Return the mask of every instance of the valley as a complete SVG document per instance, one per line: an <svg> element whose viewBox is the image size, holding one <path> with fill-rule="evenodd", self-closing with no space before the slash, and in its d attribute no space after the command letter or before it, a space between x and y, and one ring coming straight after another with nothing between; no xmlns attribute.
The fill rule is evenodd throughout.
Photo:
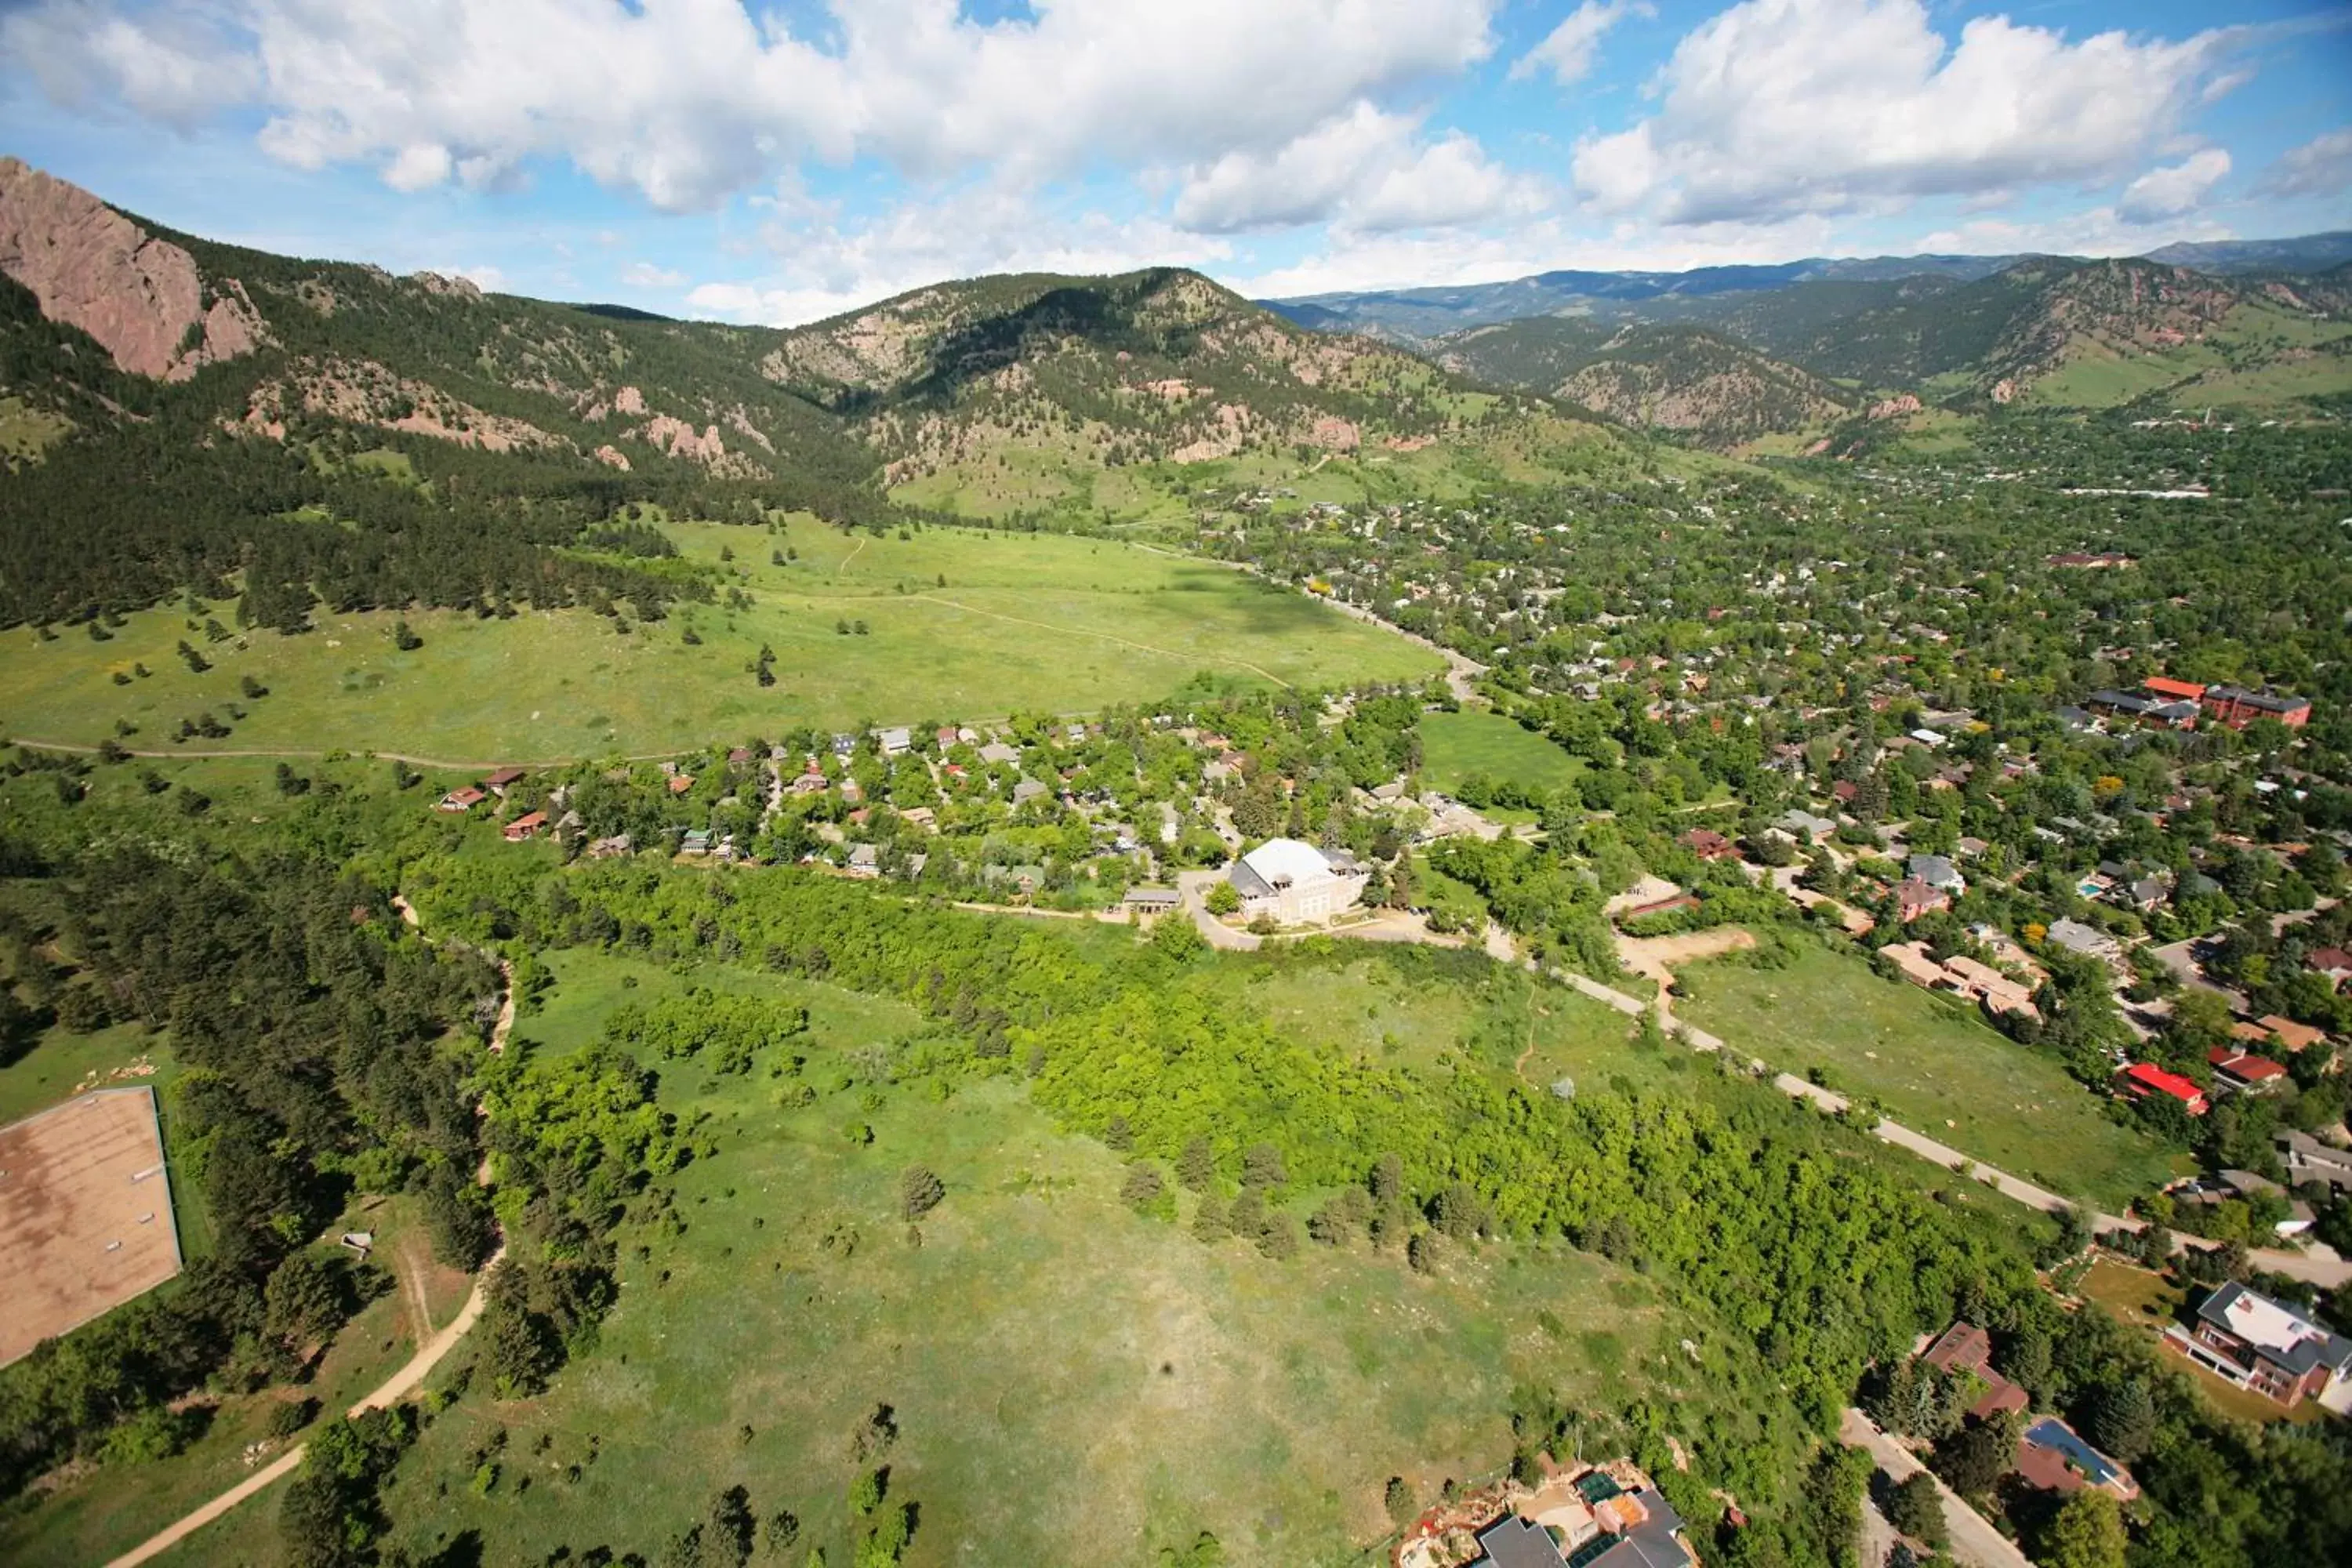
<svg viewBox="0 0 2352 1568"><path fill-rule="evenodd" d="M153 1559L300 1568L1117 1562L1470 1564L1477 1529L1549 1509L1563 1549L1775 1568L1935 1548L1917 1499L1873 1469L1933 1468L1979 1549L2075 1568L2063 1521L2108 1507L2126 1568L2331 1559L2346 1540L2352 1167L2341 1045L2352 1033L2352 327L2343 235L2096 258L1944 255L1606 274L1257 303L1186 268L942 280L793 328L692 321L210 242L7 161L0 189L0 1116L13 1123L101 1085L154 1089L181 1259L167 1282L0 1367L0 1559L104 1564L274 1462L291 1470ZM482 1309L414 1398L339 1417L474 1297ZM2243 1324L2270 1313L2318 1357L2290 1384Z"/></svg>

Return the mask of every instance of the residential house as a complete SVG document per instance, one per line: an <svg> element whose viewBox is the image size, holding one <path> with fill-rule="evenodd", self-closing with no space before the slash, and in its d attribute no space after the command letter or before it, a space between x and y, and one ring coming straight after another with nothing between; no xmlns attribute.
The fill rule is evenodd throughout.
<svg viewBox="0 0 2352 1568"><path fill-rule="evenodd" d="M1946 889L1935 887L1916 878L1907 878L1895 889L1897 917L1901 922L1907 923L1931 913L1948 910L1952 904L1952 895Z"/></svg>
<svg viewBox="0 0 2352 1568"><path fill-rule="evenodd" d="M2104 1489L2125 1500L2137 1497L2140 1488L2122 1466L2093 1447L2063 1421L2052 1415L2035 1421L2021 1436L2014 1468L2027 1484L2045 1491L2069 1493L2090 1488Z"/></svg>
<svg viewBox="0 0 2352 1568"><path fill-rule="evenodd" d="M2208 1100L2200 1089L2192 1080L2146 1061L2126 1066L2117 1075L2119 1091L2136 1101L2158 1093L2180 1101L2190 1116L2200 1116L2209 1109Z"/></svg>
<svg viewBox="0 0 2352 1568"><path fill-rule="evenodd" d="M977 754L982 763L992 764L1018 764L1022 755L1018 749L1001 742L993 742L978 749Z"/></svg>
<svg viewBox="0 0 2352 1568"><path fill-rule="evenodd" d="M669 794L673 795L681 795L691 790L696 781L694 776L681 773L669 775L667 786Z"/></svg>
<svg viewBox="0 0 2352 1568"><path fill-rule="evenodd" d="M877 730L875 736L884 755L893 757L906 754L912 747L911 731L904 727L893 727Z"/></svg>
<svg viewBox="0 0 2352 1568"><path fill-rule="evenodd" d="M2208 1058L2219 1080L2233 1089L2250 1093L2274 1088L2286 1078L2286 1070L2283 1065L2267 1058L2234 1050L2225 1047L2214 1047L2209 1050Z"/></svg>
<svg viewBox="0 0 2352 1568"><path fill-rule="evenodd" d="M1047 786L1040 781L1024 777L1017 782L1012 793L1012 802L1017 807L1050 794Z"/></svg>
<svg viewBox="0 0 2352 1568"><path fill-rule="evenodd" d="M848 873L855 878L870 879L879 876L879 850L873 844L858 844L851 847L846 867Z"/></svg>
<svg viewBox="0 0 2352 1568"><path fill-rule="evenodd" d="M2257 1019L2258 1024L2268 1031L2280 1047L2291 1052L2297 1053L2324 1044L2326 1038L2325 1031L2277 1015L2268 1015Z"/></svg>
<svg viewBox="0 0 2352 1568"><path fill-rule="evenodd" d="M2312 951L2305 957L2305 968L2328 980L2331 986L2339 988L2347 978L2352 978L2352 952L2341 947L2327 947Z"/></svg>
<svg viewBox="0 0 2352 1568"><path fill-rule="evenodd" d="M508 790L525 776L525 769L509 766L495 771L482 781L481 787L500 799L505 798Z"/></svg>
<svg viewBox="0 0 2352 1568"><path fill-rule="evenodd" d="M533 838L547 826L548 818L544 811L534 811L506 824L502 830L502 836L508 842L522 842Z"/></svg>
<svg viewBox="0 0 2352 1568"><path fill-rule="evenodd" d="M1177 889L1160 888L1132 888L1128 890L1122 900L1122 907L1141 915L1155 915L1171 911L1180 907L1181 896Z"/></svg>
<svg viewBox="0 0 2352 1568"><path fill-rule="evenodd" d="M1991 1342L1986 1331L1964 1321L1953 1323L1920 1357L1923 1362L1947 1373L1968 1373L1984 1384L1986 1391L1970 1407L1969 1414L1979 1420L1988 1420L2000 1412L2025 1409L2031 1401L2025 1389L2003 1377L1991 1364Z"/></svg>
<svg viewBox="0 0 2352 1568"><path fill-rule="evenodd" d="M1709 862L1738 858L1738 848L1733 841L1717 830L1706 827L1696 827L1683 834L1679 841L1704 861Z"/></svg>
<svg viewBox="0 0 2352 1568"><path fill-rule="evenodd" d="M437 801L434 809L441 812L462 815L468 812L487 797L484 791L469 785L447 793Z"/></svg>
<svg viewBox="0 0 2352 1568"><path fill-rule="evenodd" d="M1966 891L1965 879L1951 859L1941 855L1916 854L1908 858L1906 868L1909 878L1958 897Z"/></svg>
<svg viewBox="0 0 2352 1568"><path fill-rule="evenodd" d="M2233 729L2242 729L2257 719L2273 719L2289 728L2302 728L2308 723L2312 709L2309 699L2285 694L2264 694L2232 686L2214 686L2204 691L2199 704L2208 716Z"/></svg>
<svg viewBox="0 0 2352 1568"><path fill-rule="evenodd" d="M2273 1137L2291 1185L2299 1186L2311 1183L2322 1184L2336 1193L2352 1192L2352 1152L2322 1142L2309 1133L2294 1130L2282 1130Z"/></svg>
<svg viewBox="0 0 2352 1568"><path fill-rule="evenodd" d="M2199 1363L2238 1386L2249 1388L2289 1407L2315 1395L2334 1410L2352 1402L2352 1341L2320 1327L2304 1314L2234 1281L2217 1289L2199 1308L2193 1332L2184 1340L2168 1334L2168 1340Z"/></svg>
<svg viewBox="0 0 2352 1568"><path fill-rule="evenodd" d="M1242 898L1244 911L1253 917L1264 911L1284 925L1325 921L1356 905L1369 877L1346 855L1328 856L1314 847L1294 839L1276 838L1258 847L1234 863L1227 878Z"/></svg>
<svg viewBox="0 0 2352 1568"><path fill-rule="evenodd" d="M586 852L589 858L597 859L629 856L633 851L633 840L629 835L622 834L593 840Z"/></svg>
<svg viewBox="0 0 2352 1568"><path fill-rule="evenodd" d="M2080 955L2113 963L2121 957L2122 948L2115 938L2090 926L2067 919L2060 919L2047 929L2047 941Z"/></svg>
<svg viewBox="0 0 2352 1568"><path fill-rule="evenodd" d="M1496 1568L1566 1568L1565 1560L1550 1536L1543 1528L1516 1513L1508 1513L1475 1533L1482 1552L1473 1564L1492 1564Z"/></svg>
<svg viewBox="0 0 2352 1568"><path fill-rule="evenodd" d="M1832 819L1798 808L1791 808L1776 820L1774 826L1793 837L1801 838L1809 835L1817 842L1825 842L1834 838L1838 826Z"/></svg>

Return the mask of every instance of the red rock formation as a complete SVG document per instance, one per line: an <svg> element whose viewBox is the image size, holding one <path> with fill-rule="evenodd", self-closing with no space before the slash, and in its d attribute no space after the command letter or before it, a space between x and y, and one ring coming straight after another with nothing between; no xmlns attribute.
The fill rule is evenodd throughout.
<svg viewBox="0 0 2352 1568"><path fill-rule="evenodd" d="M1868 411L1867 416L1873 420L1919 413L1923 406L1917 395L1906 394L1874 404Z"/></svg>
<svg viewBox="0 0 2352 1568"><path fill-rule="evenodd" d="M267 326L238 282L226 279L211 297L192 257L182 247L153 237L83 190L10 159L0 159L0 270L32 292L46 317L86 331L128 373L175 381L189 379L201 365L246 354L268 339Z"/></svg>

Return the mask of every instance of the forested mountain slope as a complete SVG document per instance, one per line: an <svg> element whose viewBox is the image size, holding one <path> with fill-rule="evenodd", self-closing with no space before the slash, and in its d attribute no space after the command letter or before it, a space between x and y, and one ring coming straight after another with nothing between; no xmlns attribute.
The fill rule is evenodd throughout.
<svg viewBox="0 0 2352 1568"><path fill-rule="evenodd" d="M1719 333L1696 327L1636 325L1614 329L1587 321L1549 317L1471 329L1440 340L1434 350L1441 363L1486 381L1539 391L1584 406L1631 426L1673 431L1712 447L1730 447L1769 433L1808 429L1836 421L1858 409L1858 395L1799 367L1778 362Z"/></svg>
<svg viewBox="0 0 2352 1568"><path fill-rule="evenodd" d="M940 473L1020 463L1045 474L1041 498L1084 496L1096 476L1126 464L1192 464L1249 455L1274 479L1356 449L1573 428L1547 403L1476 393L1423 362L1367 342L1306 332L1191 272L1161 268L1108 279L1008 277L940 285L798 331L727 326L485 294L467 280L276 256L173 233L13 160L0 161L0 624L86 621L189 588L213 598L241 592L246 623L300 626L317 594L337 607L561 605L708 596L707 579L663 560L661 542L588 535L635 501L711 518L804 507L835 522L878 522L911 505L959 506L953 483L908 488Z"/></svg>

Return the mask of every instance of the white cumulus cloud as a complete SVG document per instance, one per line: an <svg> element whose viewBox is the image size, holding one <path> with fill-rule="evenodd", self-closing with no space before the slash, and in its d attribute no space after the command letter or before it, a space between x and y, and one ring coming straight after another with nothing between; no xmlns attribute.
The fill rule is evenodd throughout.
<svg viewBox="0 0 2352 1568"><path fill-rule="evenodd" d="M1647 0L1585 0L1531 50L1513 66L1510 74L1514 80L1547 71L1560 87L1575 84L1590 74L1604 36L1628 14L1651 18L1656 12Z"/></svg>
<svg viewBox="0 0 2352 1568"><path fill-rule="evenodd" d="M1027 16L985 24L964 16L957 0L829 0L831 36L821 45L795 34L779 11L734 0L35 0L0 20L0 56L28 67L60 101L107 94L143 115L184 121L211 108L258 111L262 149L298 168L373 162L400 188L419 188L432 176L494 186L531 158L565 159L606 185L634 189L665 210L705 208L805 160L875 156L919 177L946 178L982 167L1042 179L1106 161L1173 166L1276 149L1366 100L1384 101L1457 73L1490 52L1489 0L1036 0Z"/></svg>
<svg viewBox="0 0 2352 1568"><path fill-rule="evenodd" d="M1573 157L1576 184L1601 210L1645 210L1668 224L1748 219L1881 208L1924 196L1966 196L1990 189L2117 179L2160 150L2221 78L2238 37L2222 29L2172 42L2105 32L2071 42L2063 33L1992 16L1969 20L1954 43L1937 31L1921 0L1745 0L1689 33L1657 75L1658 111L1622 132L1585 141Z"/></svg>
<svg viewBox="0 0 2352 1568"><path fill-rule="evenodd" d="M1457 132L1424 141L1418 117L1383 111L1369 102L1359 102L1349 114L1317 127L1271 153L1235 152L1188 173L1176 195L1172 213L1178 224L1202 232L1225 234L1332 222L1362 233L1454 226L1486 218L1515 205L1532 205L1539 200L1531 181L1510 174L1490 159L1474 138Z"/></svg>
<svg viewBox="0 0 2352 1568"><path fill-rule="evenodd" d="M2117 205L2117 215L2126 222L2141 225L2179 216L2200 208L2212 190L2231 170L2231 159L2226 151L2213 147L2200 151L2178 164L2156 167L2126 185Z"/></svg>

